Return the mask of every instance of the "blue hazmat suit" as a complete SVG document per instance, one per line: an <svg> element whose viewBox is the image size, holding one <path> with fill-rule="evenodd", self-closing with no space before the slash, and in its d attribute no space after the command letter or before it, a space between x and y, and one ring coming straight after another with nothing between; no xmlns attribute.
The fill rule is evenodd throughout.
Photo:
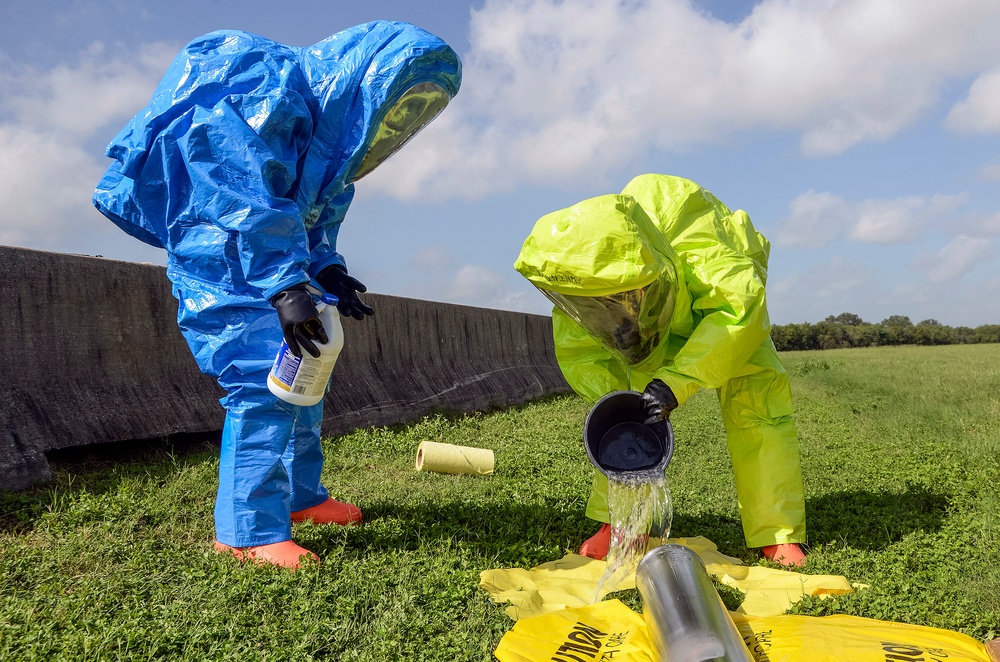
<svg viewBox="0 0 1000 662"><path fill-rule="evenodd" d="M92 196L96 207L128 234L167 251L167 273L179 304L178 324L201 370L215 377L228 394L220 401L226 410L215 515L217 541L233 547L255 546L291 540L290 513L323 503L328 495L320 480L323 458L319 441L323 402L308 408L289 404L270 394L265 380L283 338L278 317L269 300L287 288L313 280L326 266L346 265L336 246L338 231L354 195L354 181L392 154L457 93L462 79L459 57L442 40L405 22L376 21L344 30L313 46L298 49L240 31L217 31L194 40L176 57L150 101L109 144L106 154L114 160ZM434 111L409 127L398 126L414 103Z"/></svg>

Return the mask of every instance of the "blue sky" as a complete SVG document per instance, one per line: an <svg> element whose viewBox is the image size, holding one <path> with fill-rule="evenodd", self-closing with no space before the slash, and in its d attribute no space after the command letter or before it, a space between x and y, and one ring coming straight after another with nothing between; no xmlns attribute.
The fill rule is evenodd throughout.
<svg viewBox="0 0 1000 662"><path fill-rule="evenodd" d="M185 0L151 4L130 0L3 0L0 17L0 244L163 264L165 255L125 235L91 207L90 193L107 165L103 147L149 97L172 57L190 39L215 29L244 29L291 45L306 46L355 24L379 18L409 21L444 38L464 59L463 89L442 116L384 165L360 182L338 245L352 271L372 292L547 314L550 305L510 267L537 217L595 195L617 192L635 175L653 171L689 177L706 187L732 208L743 208L772 243L768 293L772 322L785 325L852 311L871 323L896 314L958 326L1000 323L1000 38L1000 4L994 0L659 0L654 2L597 0L286 2Z"/></svg>

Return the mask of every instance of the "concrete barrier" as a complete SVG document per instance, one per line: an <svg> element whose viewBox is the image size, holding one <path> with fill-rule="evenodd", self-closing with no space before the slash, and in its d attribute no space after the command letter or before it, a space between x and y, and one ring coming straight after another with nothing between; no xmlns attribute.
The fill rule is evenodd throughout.
<svg viewBox="0 0 1000 662"><path fill-rule="evenodd" d="M214 380L200 373L176 325L176 303L163 267L0 246L0 489L17 490L52 477L45 452L68 447L221 430L225 414L217 400L224 394ZM365 296L378 313L364 322L345 324L346 345L333 374L334 387L325 399L324 433L342 434L356 428L410 422L434 411L468 412L519 404L545 395L570 391L555 361L549 317L373 294Z"/></svg>

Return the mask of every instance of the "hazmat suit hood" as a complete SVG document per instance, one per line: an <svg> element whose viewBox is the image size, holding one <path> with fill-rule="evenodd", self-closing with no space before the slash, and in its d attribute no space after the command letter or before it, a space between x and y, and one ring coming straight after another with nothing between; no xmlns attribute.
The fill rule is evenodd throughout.
<svg viewBox="0 0 1000 662"><path fill-rule="evenodd" d="M668 335L678 290L678 269L676 255L639 204L632 197L624 195L606 195L589 199L541 218L525 241L514 267L534 285L558 308L609 350L616 353L628 364L638 364L647 358Z"/></svg>
<svg viewBox="0 0 1000 662"><path fill-rule="evenodd" d="M115 160L94 194L95 206L128 233L151 245L172 249L171 225L181 216L222 217L238 210L209 208L213 200L190 197L191 185L203 176L236 190L246 190L246 198L276 209L293 200L307 232L316 225L338 225L353 197L353 182L387 115L413 89L407 113L396 112L395 145L381 145L380 157L368 161L362 175L389 156L435 116L459 90L462 66L455 52L438 37L404 22L374 21L339 32L321 42L305 48L290 47L243 31L216 31L192 41L176 58L145 109L136 115L109 144L106 154ZM230 172L249 162L252 173ZM199 173L192 163L205 164L210 173ZM410 121L398 125L400 114Z"/></svg>
<svg viewBox="0 0 1000 662"><path fill-rule="evenodd" d="M303 49L300 56L303 72L320 107L314 139L318 148L307 151L302 172L317 175L304 178L297 195L300 205L333 197L388 158L436 116L457 93L461 79L461 64L455 52L440 39L410 24L378 21L340 32L313 46Z"/></svg>

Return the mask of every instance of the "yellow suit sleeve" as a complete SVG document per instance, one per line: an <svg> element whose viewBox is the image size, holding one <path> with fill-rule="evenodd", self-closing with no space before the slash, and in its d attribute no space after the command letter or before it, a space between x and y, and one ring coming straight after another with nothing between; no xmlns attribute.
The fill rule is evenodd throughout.
<svg viewBox="0 0 1000 662"><path fill-rule="evenodd" d="M655 372L653 376L671 387L679 402L683 402L700 388L715 389L726 383L746 362L771 331L766 306L765 287L755 261L730 244L723 236L719 242L684 251L686 280L692 299L692 311L696 322L691 334L670 363Z"/></svg>

